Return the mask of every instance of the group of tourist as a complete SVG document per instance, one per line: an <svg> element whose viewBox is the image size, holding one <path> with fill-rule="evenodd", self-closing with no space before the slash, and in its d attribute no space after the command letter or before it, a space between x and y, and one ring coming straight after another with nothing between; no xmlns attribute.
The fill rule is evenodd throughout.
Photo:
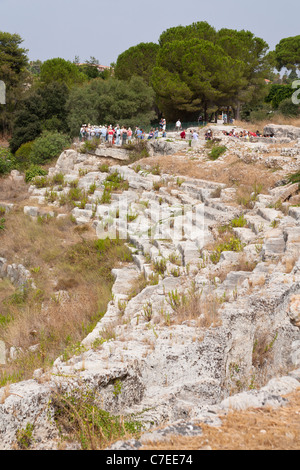
<svg viewBox="0 0 300 470"><path fill-rule="evenodd" d="M166 137L166 120L162 119L159 125L161 128L151 128L149 133L147 135L144 128L136 127L134 131L129 127L116 125L117 126L110 125L96 126L98 125L83 124L80 129L80 136L79 134L80 141L87 141L95 139L100 139L102 143L107 143L111 145L123 145L127 143L131 143L133 138L140 139L147 139L149 140L153 138L157 139L159 137Z"/></svg>
<svg viewBox="0 0 300 470"><path fill-rule="evenodd" d="M271 134L265 135L267 134L261 134L259 130L258 130L255 132L247 131L245 130L241 131L237 131L233 129L229 131L223 131L223 135L229 136L237 138L244 138L249 139L252 137L273 137L273 135Z"/></svg>
<svg viewBox="0 0 300 470"><path fill-rule="evenodd" d="M114 143L117 145L123 145L131 142L133 134L132 128L128 127L128 128L124 126L120 127L119 125L114 126L110 125L97 126L88 124L89 125L83 124L80 129L80 141L86 141L96 139L100 139L104 143L108 143L112 145Z"/></svg>

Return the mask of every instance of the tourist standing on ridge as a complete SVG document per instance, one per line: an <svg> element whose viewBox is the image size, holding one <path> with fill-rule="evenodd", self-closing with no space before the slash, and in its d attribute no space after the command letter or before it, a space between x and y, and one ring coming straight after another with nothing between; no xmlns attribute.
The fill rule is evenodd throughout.
<svg viewBox="0 0 300 470"><path fill-rule="evenodd" d="M180 129L181 131L182 126L181 123L182 122L178 119L176 123L176 125L175 129L178 133Z"/></svg>

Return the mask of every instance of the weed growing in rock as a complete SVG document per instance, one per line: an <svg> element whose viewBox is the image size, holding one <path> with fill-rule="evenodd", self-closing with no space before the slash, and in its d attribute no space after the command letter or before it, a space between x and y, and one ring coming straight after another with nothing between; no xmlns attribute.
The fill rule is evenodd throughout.
<svg viewBox="0 0 300 470"><path fill-rule="evenodd" d="M210 260L211 260L213 264L217 264L219 262L220 258L222 252L227 251L241 252L244 248L244 244L240 241L240 239L233 237L231 237L228 241L218 244L213 251L210 256Z"/></svg>
<svg viewBox="0 0 300 470"><path fill-rule="evenodd" d="M164 275L165 272L167 268L166 264L166 260L162 258L155 261L154 261L153 265L153 269L155 273L162 275Z"/></svg>
<svg viewBox="0 0 300 470"><path fill-rule="evenodd" d="M124 417L111 415L98 406L99 397L91 390L77 390L72 393L67 394L57 393L54 396L51 405L54 409L54 419L62 437L71 439L79 442L83 450L98 450L105 449L114 442L121 439L132 438L138 438L142 429L142 424L133 417ZM114 395L117 396L121 393L121 383L115 380L114 387Z"/></svg>
<svg viewBox="0 0 300 470"><path fill-rule="evenodd" d="M25 428L26 429L22 429L18 430L16 434L18 447L22 450L24 450L28 449L31 445L33 441L33 435L34 425L28 422Z"/></svg>
<svg viewBox="0 0 300 470"><path fill-rule="evenodd" d="M227 147L226 146L222 146L216 145L215 146L214 145L209 153L209 159L214 161L215 160L216 160L227 151Z"/></svg>

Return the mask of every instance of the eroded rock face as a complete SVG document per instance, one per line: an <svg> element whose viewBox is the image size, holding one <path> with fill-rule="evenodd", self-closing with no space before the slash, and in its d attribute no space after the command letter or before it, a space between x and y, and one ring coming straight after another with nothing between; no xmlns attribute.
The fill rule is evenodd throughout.
<svg viewBox="0 0 300 470"><path fill-rule="evenodd" d="M300 328L300 295L293 295L291 298L288 308L288 314L292 324Z"/></svg>
<svg viewBox="0 0 300 470"><path fill-rule="evenodd" d="M112 165L105 174L99 171L97 157L69 150L62 153L50 174L64 173L66 186L78 178L78 187L87 191L93 183L97 188L90 196L84 208L75 207L71 213L77 224L88 223L95 229L95 237L101 234L101 226L113 218L121 204L127 202L132 218L126 218L126 240L130 241L134 261L123 267L111 268L115 281L106 313L93 330L81 343L82 352L66 361L61 357L57 358L49 375L40 370L34 372L34 380L20 383L0 391L0 448L13 448L17 430L35 421L36 448L55 447L57 432L53 422L52 392L58 386L70 391L86 387L93 391L100 407L117 414L137 413L146 427L151 428L152 424L178 423L168 429L184 434L188 424L197 421L216 423L216 410L243 409L248 406L282 405L286 402L279 394L296 387L299 378L288 379L257 392L247 393L252 378L260 374L267 380L284 370L300 366L300 241L299 208L291 207L287 216L271 206L280 193L291 196L295 188L286 187L258 197L250 210L235 205L236 189L211 181L183 177L181 184L176 186L176 175L154 175L146 171L135 172L130 166ZM220 229L243 215L243 224L231 228L239 248L235 251L223 251L217 259L211 259ZM115 171L128 181L128 190L112 194L111 202L100 204L106 175ZM153 154L176 153L185 143L160 141L150 142ZM191 292L202 300L198 303L192 303L183 314L181 310ZM146 284L139 293L130 294L132 286L142 275ZM33 217L41 213L38 207L28 205L25 210ZM113 221L120 232L124 220L120 211ZM43 194L32 188L31 197L38 197L42 207ZM113 331L110 339L103 341L103 331ZM162 180L165 184L157 190L155 186ZM0 259L0 273L6 261ZM241 389L245 390L234 398L234 394ZM254 153L260 158L260 150Z"/></svg>
<svg viewBox="0 0 300 470"><path fill-rule="evenodd" d="M296 140L300 138L300 128L294 126L269 124L270 125L265 126L264 129L264 134L268 135L272 135L276 137L283 138L287 138L291 140Z"/></svg>

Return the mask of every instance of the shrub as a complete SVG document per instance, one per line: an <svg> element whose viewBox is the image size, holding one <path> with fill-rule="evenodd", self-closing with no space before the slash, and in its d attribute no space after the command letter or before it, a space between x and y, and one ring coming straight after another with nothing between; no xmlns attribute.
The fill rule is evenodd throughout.
<svg viewBox="0 0 300 470"><path fill-rule="evenodd" d="M100 164L98 168L100 172L107 173L109 169L109 165L107 164Z"/></svg>
<svg viewBox="0 0 300 470"><path fill-rule="evenodd" d="M33 183L36 187L40 189L40 188L44 188L48 186L49 182L46 176L39 176L34 178Z"/></svg>
<svg viewBox="0 0 300 470"><path fill-rule="evenodd" d="M37 176L43 176L47 175L47 171L44 170L44 169L37 165L33 165L32 163L28 169L25 173L25 180L27 183L31 181Z"/></svg>
<svg viewBox="0 0 300 470"><path fill-rule="evenodd" d="M92 389L82 390L78 389L72 394L68 394L56 393L53 399L53 403L55 411L54 418L58 428L62 432L79 441L83 450L99 450L104 449L114 442L129 436L138 439L143 425L138 421L134 420L132 416L122 417L110 414L99 407L99 398ZM113 397L116 399L122 390L122 382L118 380L114 382Z"/></svg>
<svg viewBox="0 0 300 470"><path fill-rule="evenodd" d="M279 104L279 113L280 111L282 115L286 117L296 117L300 115L300 107L292 102L291 98L288 98L284 100Z"/></svg>
<svg viewBox="0 0 300 470"><path fill-rule="evenodd" d="M300 171L295 172L297 173L291 174L288 176L288 182L291 183L299 183L299 187L300 185Z"/></svg>
<svg viewBox="0 0 300 470"><path fill-rule="evenodd" d="M48 132L44 132L42 135L33 142L31 153L31 160L33 163L40 164L51 160L58 157L62 151L70 146L70 141L69 137L63 134L56 132L52 133Z"/></svg>
<svg viewBox="0 0 300 470"><path fill-rule="evenodd" d="M210 258L213 264L217 264L219 262L221 254L224 251L232 251L239 252L243 250L244 246L242 242L237 238L231 237L229 240L219 244L210 256Z"/></svg>
<svg viewBox="0 0 300 470"><path fill-rule="evenodd" d="M33 141L22 144L21 146L16 152L15 154L16 160L21 166L26 166L30 165L31 161L31 155L33 143Z"/></svg>
<svg viewBox="0 0 300 470"><path fill-rule="evenodd" d="M93 152L96 150L100 143L100 139L98 138L94 138L93 140L89 141L85 141L83 145L81 147L80 151L83 153Z"/></svg>
<svg viewBox="0 0 300 470"><path fill-rule="evenodd" d="M121 176L117 171L115 171L106 177L106 179L104 182L105 189L110 190L108 191L121 190L127 190L129 186L129 185L128 181L124 180Z"/></svg>
<svg viewBox="0 0 300 470"><path fill-rule="evenodd" d="M218 159L221 155L225 153L227 149L226 146L214 146L209 153L209 156L210 160L214 160Z"/></svg>
<svg viewBox="0 0 300 470"><path fill-rule="evenodd" d="M13 156L8 149L0 147L0 175L9 173L13 168L14 166L14 158Z"/></svg>
<svg viewBox="0 0 300 470"><path fill-rule="evenodd" d="M61 173L57 173L59 174L55 174L52 178L52 184L55 185L63 185L64 183L64 175Z"/></svg>
<svg viewBox="0 0 300 470"><path fill-rule="evenodd" d="M240 217L236 218L231 221L231 227L245 227L247 224L248 223L243 214Z"/></svg>
<svg viewBox="0 0 300 470"><path fill-rule="evenodd" d="M153 268L154 272L162 275L164 274L167 268L166 264L166 260L162 258L163 259L157 259L154 263Z"/></svg>

